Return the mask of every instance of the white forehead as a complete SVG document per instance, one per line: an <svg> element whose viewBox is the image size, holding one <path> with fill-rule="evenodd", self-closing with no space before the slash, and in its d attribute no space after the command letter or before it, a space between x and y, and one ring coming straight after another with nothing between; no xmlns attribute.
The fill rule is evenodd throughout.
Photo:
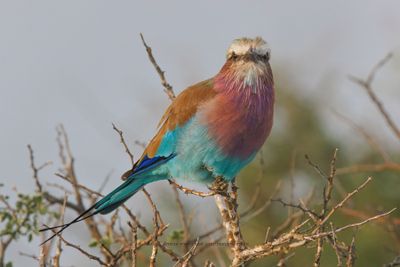
<svg viewBox="0 0 400 267"><path fill-rule="evenodd" d="M243 55L250 52L255 53L262 56L270 52L270 49L268 45L261 37L257 37L253 39L244 37L244 38L235 39L230 46L227 52L227 55L229 55L233 52L237 55Z"/></svg>

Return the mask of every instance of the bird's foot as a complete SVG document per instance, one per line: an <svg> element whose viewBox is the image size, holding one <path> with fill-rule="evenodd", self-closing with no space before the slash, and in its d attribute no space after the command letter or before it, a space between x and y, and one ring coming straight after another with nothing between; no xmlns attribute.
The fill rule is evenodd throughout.
<svg viewBox="0 0 400 267"><path fill-rule="evenodd" d="M227 192L229 184L221 177L217 177L211 185L211 186L208 187L208 189L218 194L223 195L227 195Z"/></svg>

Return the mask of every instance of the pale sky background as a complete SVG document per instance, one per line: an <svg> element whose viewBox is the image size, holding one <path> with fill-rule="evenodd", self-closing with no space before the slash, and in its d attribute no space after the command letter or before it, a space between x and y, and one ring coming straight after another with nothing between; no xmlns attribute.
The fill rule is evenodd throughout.
<svg viewBox="0 0 400 267"><path fill-rule="evenodd" d="M0 180L9 189L15 186L21 191L30 192L34 190L28 163L27 143L35 149L37 163L53 160L55 164L43 172L43 178L56 179L53 174L59 165L55 128L61 122L67 129L75 156L78 175L83 183L96 188L110 170L114 170L114 176L107 186L107 191L119 184L118 175L129 167L129 162L111 125L113 121L123 130L136 155L141 152L139 147L133 145L134 140L148 141L154 133L157 122L170 101L163 93L158 77L149 62L140 40L139 33L144 33L146 40L153 48L155 56L177 92L194 83L215 75L224 62L226 49L233 39L243 36L261 36L269 42L272 50L272 67L282 69L298 84L297 88L289 88L304 97L317 99L321 106L321 114L332 133L347 138L348 128L332 116L329 109L333 108L374 129L384 143L389 147L394 137L383 128L376 111L362 90L348 81L346 75L350 73L364 77L373 65L389 51L395 52L395 58L379 73L376 84L377 93L393 113L396 121L400 124L400 85L400 4L398 0L386 1L363 0L355 1L196 1L106 1L102 0L36 1L0 0L0 121L2 125L0 135ZM18 256L18 251L37 254L37 245L22 242L12 248L8 256L16 258L17 265L33 264L31 259ZM80 256L67 264L81 266ZM320 88L327 81L332 81L330 88ZM280 87L279 73L275 73L277 86ZM70 233L71 240L78 240L77 234ZM93 262L85 261L86 266L95 266ZM136 209L134 199L128 203ZM165 184L150 187L156 189Z"/></svg>

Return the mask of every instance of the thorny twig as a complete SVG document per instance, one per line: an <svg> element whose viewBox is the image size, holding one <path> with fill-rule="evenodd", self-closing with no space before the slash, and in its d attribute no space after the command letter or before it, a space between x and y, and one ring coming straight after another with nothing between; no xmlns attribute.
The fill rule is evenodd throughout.
<svg viewBox="0 0 400 267"><path fill-rule="evenodd" d="M167 181L172 185L180 190L184 193L187 194L189 194L197 196L204 198L206 197L213 196L218 193L213 191L207 192L203 192L188 188L181 185L175 182L174 180L170 179Z"/></svg>
<svg viewBox="0 0 400 267"><path fill-rule="evenodd" d="M256 246L245 250L240 253L238 258L234 259L232 266L239 266L245 262L249 262L262 257L275 254L283 249L292 249L303 246L311 242L315 242L318 238L327 237L332 235L332 231L328 231L315 234L301 234L297 231L308 221L306 221L294 228L288 233L282 235L274 240L261 245ZM397 209L393 209L389 211L379 214L360 222L346 225L342 227L338 228L333 231L336 234L350 228L355 228L360 227L370 222L381 218L387 216Z"/></svg>

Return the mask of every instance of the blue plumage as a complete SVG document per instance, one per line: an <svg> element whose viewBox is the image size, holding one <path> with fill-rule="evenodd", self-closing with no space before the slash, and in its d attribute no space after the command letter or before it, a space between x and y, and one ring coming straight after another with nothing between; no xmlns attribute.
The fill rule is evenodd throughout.
<svg viewBox="0 0 400 267"><path fill-rule="evenodd" d="M230 181L236 176L237 172L250 162L256 154L255 153L245 160L230 156L223 153L207 130L206 125L202 124L200 119L197 115L182 126L164 135L162 141L156 154L158 156L165 155L174 151L176 157L159 168L154 172L161 173L165 173L166 176L181 179L202 182L212 182L218 176L222 176L225 180Z"/></svg>
<svg viewBox="0 0 400 267"><path fill-rule="evenodd" d="M139 190L145 185L152 182L165 178L158 175L151 174L151 170L152 170L174 158L176 154L171 154L166 157L160 156L149 158L147 157L141 161L124 183L122 184L100 200L96 203L94 208L96 213L106 214L112 211L119 206Z"/></svg>

